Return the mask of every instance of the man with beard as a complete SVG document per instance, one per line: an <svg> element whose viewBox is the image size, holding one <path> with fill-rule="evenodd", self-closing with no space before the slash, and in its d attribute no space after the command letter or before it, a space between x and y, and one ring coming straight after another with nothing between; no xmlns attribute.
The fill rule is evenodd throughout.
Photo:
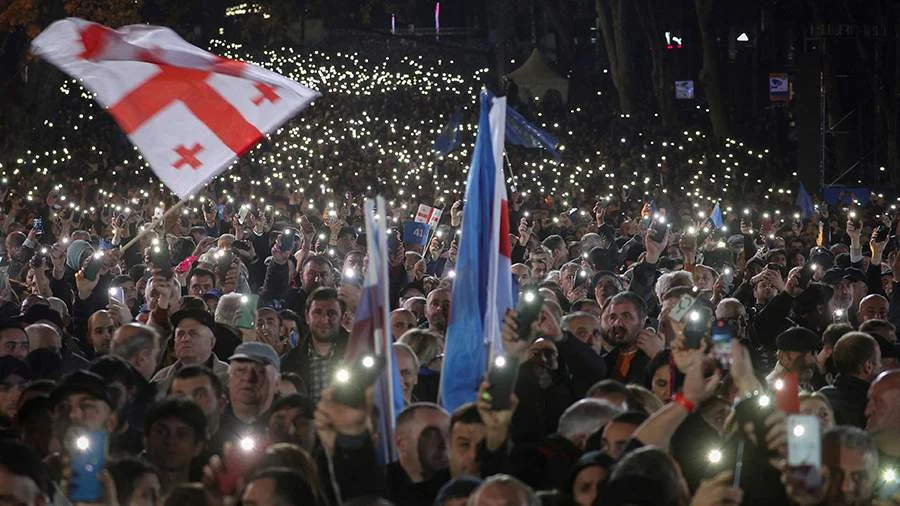
<svg viewBox="0 0 900 506"><path fill-rule="evenodd" d="M607 342L613 346L612 350L604 356L610 378L626 383L641 383L645 369L651 358L638 347L638 339L647 316L647 306L643 299L633 292L622 292L612 297L601 321L601 331Z"/></svg>
<svg viewBox="0 0 900 506"><path fill-rule="evenodd" d="M612 272L608 271L600 271L595 274L592 280L592 293L594 298L601 307L605 304L608 299L619 293L624 289L622 280Z"/></svg>
<svg viewBox="0 0 900 506"><path fill-rule="evenodd" d="M797 374L801 388L807 390L814 390L810 385L816 366L816 353L820 347L821 341L818 335L809 329L802 327L792 327L776 336L776 356L777 362L773 370L766 378L768 383L772 384L782 375L787 372L791 372Z"/></svg>
<svg viewBox="0 0 900 506"><path fill-rule="evenodd" d="M331 382L334 369L344 356L349 335L340 326L344 308L335 289L322 287L310 293L306 301L306 321L309 328L307 334L300 339L297 345L284 356L282 362L282 372L298 373L306 383L310 397L317 401L320 397L321 391Z"/></svg>
<svg viewBox="0 0 900 506"><path fill-rule="evenodd" d="M250 434L262 434L263 415L271 408L276 393L280 376L281 361L270 345L257 342L247 342L238 346L230 359L231 365L228 375L228 397L230 405L222 417L220 430L224 441L233 441Z"/></svg>
<svg viewBox="0 0 900 506"><path fill-rule="evenodd" d="M388 481L394 502L399 506L418 506L432 503L441 487L450 479L449 462L447 451L447 443L449 436L450 417L439 405L428 403L416 403L403 410L397 417L395 435L399 459L387 466Z"/></svg>
<svg viewBox="0 0 900 506"><path fill-rule="evenodd" d="M427 329L438 334L443 338L446 334L449 316L451 294L449 289L445 288L437 288L429 293L426 300L425 311L425 316L427 320Z"/></svg>

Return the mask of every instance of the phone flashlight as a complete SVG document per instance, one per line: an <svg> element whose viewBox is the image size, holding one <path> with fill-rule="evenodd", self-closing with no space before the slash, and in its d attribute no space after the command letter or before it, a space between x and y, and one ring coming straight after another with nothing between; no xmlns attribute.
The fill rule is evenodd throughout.
<svg viewBox="0 0 900 506"><path fill-rule="evenodd" d="M75 441L75 447L80 451L84 452L90 449L90 439L85 436L78 436Z"/></svg>
<svg viewBox="0 0 900 506"><path fill-rule="evenodd" d="M792 432L793 436L799 438L804 436L806 432L806 427L801 424L797 424L792 428Z"/></svg>
<svg viewBox="0 0 900 506"><path fill-rule="evenodd" d="M505 357L501 355L498 355L494 360L494 366L498 368L502 368L506 366L507 365L507 361Z"/></svg>
<svg viewBox="0 0 900 506"><path fill-rule="evenodd" d="M713 448L707 453L706 457L709 463L714 464L719 464L722 460L723 456L722 451L718 448Z"/></svg>
<svg viewBox="0 0 900 506"><path fill-rule="evenodd" d="M255 438L249 436L245 436L240 439L239 443L240 449L246 452L251 452L255 450L257 445Z"/></svg>
<svg viewBox="0 0 900 506"><path fill-rule="evenodd" d="M578 277L585 278L587 275L587 271L585 270L580 270L578 274L580 276Z"/></svg>
<svg viewBox="0 0 900 506"><path fill-rule="evenodd" d="M890 467L883 470L881 478L883 482L890 484L895 484L899 481L897 470Z"/></svg>
<svg viewBox="0 0 900 506"><path fill-rule="evenodd" d="M757 401L760 408L766 408L770 405L771 401L770 397L767 395L763 394L758 397Z"/></svg>
<svg viewBox="0 0 900 506"><path fill-rule="evenodd" d="M783 390L785 385L783 379L779 378L780 379L776 379L773 385L774 389L778 391Z"/></svg>
<svg viewBox="0 0 900 506"><path fill-rule="evenodd" d="M42 247L44 248L41 248L41 254L47 255L46 254L48 253L48 249L46 247Z"/></svg>
<svg viewBox="0 0 900 506"><path fill-rule="evenodd" d="M344 368L341 368L336 371L335 376L335 380L342 384L348 384L351 378L351 375L348 369Z"/></svg>
<svg viewBox="0 0 900 506"><path fill-rule="evenodd" d="M697 232L696 228L693 226L689 226L687 230L687 233L690 235L695 235Z"/></svg>
<svg viewBox="0 0 900 506"><path fill-rule="evenodd" d="M450 270L448 273L448 277L452 279L453 279L456 277L456 273L455 270Z"/></svg>
<svg viewBox="0 0 900 506"><path fill-rule="evenodd" d="M247 304L249 300L249 299L246 295L242 295L240 299L241 304Z"/></svg>
<svg viewBox="0 0 900 506"><path fill-rule="evenodd" d="M700 313L696 310L692 310L689 314L689 319L691 322L695 322L699 321L700 317Z"/></svg>
<svg viewBox="0 0 900 506"><path fill-rule="evenodd" d="M844 315L844 310L842 309L835 309L834 312L834 317L837 318L842 318Z"/></svg>
<svg viewBox="0 0 900 506"><path fill-rule="evenodd" d="M726 267L724 270L724 274L727 276L733 275L732 274L732 270L730 267Z"/></svg>
<svg viewBox="0 0 900 506"><path fill-rule="evenodd" d="M376 364L374 357L370 356L366 356L362 359L361 363L365 368L370 369Z"/></svg>
<svg viewBox="0 0 900 506"><path fill-rule="evenodd" d="M534 302L534 301L536 297L535 293L532 291L528 291L524 293L523 298L525 302L530 303Z"/></svg>
<svg viewBox="0 0 900 506"><path fill-rule="evenodd" d="M355 279L356 275L356 273L354 269L349 267L348 268L344 270L344 277L347 279L351 279L349 280Z"/></svg>

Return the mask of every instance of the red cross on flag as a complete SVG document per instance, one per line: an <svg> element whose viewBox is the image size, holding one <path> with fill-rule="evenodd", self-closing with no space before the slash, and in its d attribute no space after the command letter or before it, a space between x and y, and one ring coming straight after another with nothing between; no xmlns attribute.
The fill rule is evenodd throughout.
<svg viewBox="0 0 900 506"><path fill-rule="evenodd" d="M81 82L109 112L140 151L160 180L183 200L227 168L229 164L316 99L319 93L283 76L257 66L221 57L191 45L168 28L143 25L130 25L117 30L76 18L70 18L53 23L32 42L32 50Z"/></svg>

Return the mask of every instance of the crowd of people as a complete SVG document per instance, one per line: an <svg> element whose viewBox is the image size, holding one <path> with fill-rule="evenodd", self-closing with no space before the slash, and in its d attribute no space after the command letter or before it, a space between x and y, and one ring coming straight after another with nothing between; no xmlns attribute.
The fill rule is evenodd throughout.
<svg viewBox="0 0 900 506"><path fill-rule="evenodd" d="M462 218L465 169L470 154L464 145L445 159L435 159L430 144L446 117L474 95L483 72L450 75L430 52L431 66L407 56L389 58L375 42L357 54L266 52L267 64L300 80L311 79L333 92L166 220L153 221L175 202L137 164L114 161L115 144L26 157L7 165L1 193L5 239L0 270L0 502L6 504L245 505L720 505L743 504L852 505L900 504L900 352L895 331L900 322L900 225L894 204L874 192L868 200L797 208L787 161L730 139L722 146L698 129L672 134L613 113L601 91L577 105L520 103L532 120L562 135L561 162L552 162L541 152L509 149L512 270L522 301L517 307L537 315L527 329L516 309L508 313L502 327L504 354L519 364L512 395L498 403L487 377L472 401L448 413L440 404L440 387ZM390 322L405 407L396 417L395 459L383 466L376 454L378 408L370 390L361 403L346 402L333 383L343 364L367 266L361 196L388 195L397 236L420 202L445 208L445 219L426 243L396 241L390 254ZM49 168L53 157L73 157L86 168L74 174ZM717 201L723 217L709 218Z"/></svg>

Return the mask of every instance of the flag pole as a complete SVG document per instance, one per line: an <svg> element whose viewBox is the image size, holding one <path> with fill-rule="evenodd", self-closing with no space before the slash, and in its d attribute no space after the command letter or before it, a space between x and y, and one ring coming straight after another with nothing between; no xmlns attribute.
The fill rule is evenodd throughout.
<svg viewBox="0 0 900 506"><path fill-rule="evenodd" d="M510 175L513 180L513 181L517 191L518 189L518 181L516 176L513 171L511 163L508 158L507 152L504 149L503 153L503 157L509 170Z"/></svg>
<svg viewBox="0 0 900 506"><path fill-rule="evenodd" d="M159 218L155 220L148 226L146 226L139 230L136 236L123 246L120 247L120 251L123 252L127 250L134 245L145 235L156 228L156 227L165 222L165 220L174 214L174 212L178 210L186 204L188 200L184 199L179 201L171 207Z"/></svg>
<svg viewBox="0 0 900 506"><path fill-rule="evenodd" d="M437 224L433 227L429 226L428 234L426 240L424 247L423 253L423 257L427 258L427 255L429 251L431 241L440 223L440 218ZM441 209L441 218L443 218L443 214L446 207L446 201L443 201ZM426 260L426 267L428 262Z"/></svg>

